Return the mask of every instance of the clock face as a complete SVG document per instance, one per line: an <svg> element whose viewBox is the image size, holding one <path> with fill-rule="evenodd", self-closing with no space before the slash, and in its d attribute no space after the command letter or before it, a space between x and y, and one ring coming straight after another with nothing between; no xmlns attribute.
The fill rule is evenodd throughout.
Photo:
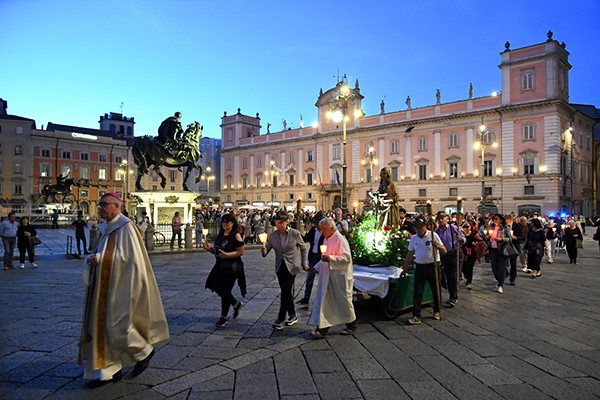
<svg viewBox="0 0 600 400"><path fill-rule="evenodd" d="M334 110L332 117L332 121L337 124L339 124L343 119L343 114L341 110L336 110L335 112Z"/></svg>

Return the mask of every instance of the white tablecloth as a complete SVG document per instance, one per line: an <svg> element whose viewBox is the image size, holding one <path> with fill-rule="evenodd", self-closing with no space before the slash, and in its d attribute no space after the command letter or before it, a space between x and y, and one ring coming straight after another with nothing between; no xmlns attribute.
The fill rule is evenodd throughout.
<svg viewBox="0 0 600 400"><path fill-rule="evenodd" d="M359 290L382 298L386 296L389 290L389 278L399 278L402 270L393 266L385 267L372 268L355 264L353 267L354 271L354 286Z"/></svg>

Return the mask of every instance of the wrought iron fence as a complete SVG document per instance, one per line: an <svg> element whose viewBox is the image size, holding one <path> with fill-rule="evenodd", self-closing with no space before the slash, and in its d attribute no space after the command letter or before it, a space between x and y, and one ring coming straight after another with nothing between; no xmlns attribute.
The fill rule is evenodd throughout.
<svg viewBox="0 0 600 400"><path fill-rule="evenodd" d="M164 244L169 245L173 236L173 232L171 224L156 224L154 227L154 231L157 232L164 237ZM208 229L208 240L213 241L216 237L218 233L219 226L216 221L212 220L203 224L204 229ZM192 243L195 244L196 242L196 237L195 226L192 226ZM182 225L182 241L185 241L185 225ZM156 240L156 237L154 241L156 246L162 246L162 240Z"/></svg>

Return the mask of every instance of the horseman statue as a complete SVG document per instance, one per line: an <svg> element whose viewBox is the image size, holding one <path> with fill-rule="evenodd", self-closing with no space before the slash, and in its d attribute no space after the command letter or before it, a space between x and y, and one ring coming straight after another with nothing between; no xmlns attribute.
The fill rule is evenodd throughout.
<svg viewBox="0 0 600 400"><path fill-rule="evenodd" d="M44 185L41 192L40 200L42 200L46 203L57 203L59 198L63 204L67 199L71 202L76 202L76 196L71 192L71 187L75 185L77 186L80 184L73 179L67 179L69 172L68 172L63 175L59 175L56 179L57 183L56 185Z"/></svg>
<svg viewBox="0 0 600 400"><path fill-rule="evenodd" d="M164 120L158 129L158 136L154 138L148 136L140 137L134 140L132 151L135 163L139 166L136 181L136 190L142 191L141 178L148 173L151 166L153 170L161 179L161 188L166 188L166 178L160 171L161 166L176 167L181 171L182 166L186 168L183 186L184 190L189 191L187 181L193 169L199 169L199 174L196 183L200 180L202 169L197 163L198 159L202 156L199 147L203 128L197 121L188 125L184 132L180 121L182 114L177 111L173 116Z"/></svg>

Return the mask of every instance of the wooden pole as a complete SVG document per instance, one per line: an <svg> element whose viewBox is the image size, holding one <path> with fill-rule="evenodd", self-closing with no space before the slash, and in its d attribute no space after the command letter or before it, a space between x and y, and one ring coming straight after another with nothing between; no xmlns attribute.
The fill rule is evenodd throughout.
<svg viewBox="0 0 600 400"><path fill-rule="evenodd" d="M439 308L440 320L442 319L441 289L439 279L439 275L437 257L437 249L434 245L434 233L435 223L433 218L433 214L431 202L428 199L427 204L427 212L428 216L427 227L431 232L434 263L435 274L436 288L432 288L432 292L433 292L437 295ZM434 303L435 305L435 298Z"/></svg>
<svg viewBox="0 0 600 400"><path fill-rule="evenodd" d="M461 228L460 228L462 221L462 201L461 197L458 197L457 204L457 221L456 219L457 227L457 234L456 241L457 257L456 261L457 265L456 291L457 298L459 293L460 271L460 236Z"/></svg>

